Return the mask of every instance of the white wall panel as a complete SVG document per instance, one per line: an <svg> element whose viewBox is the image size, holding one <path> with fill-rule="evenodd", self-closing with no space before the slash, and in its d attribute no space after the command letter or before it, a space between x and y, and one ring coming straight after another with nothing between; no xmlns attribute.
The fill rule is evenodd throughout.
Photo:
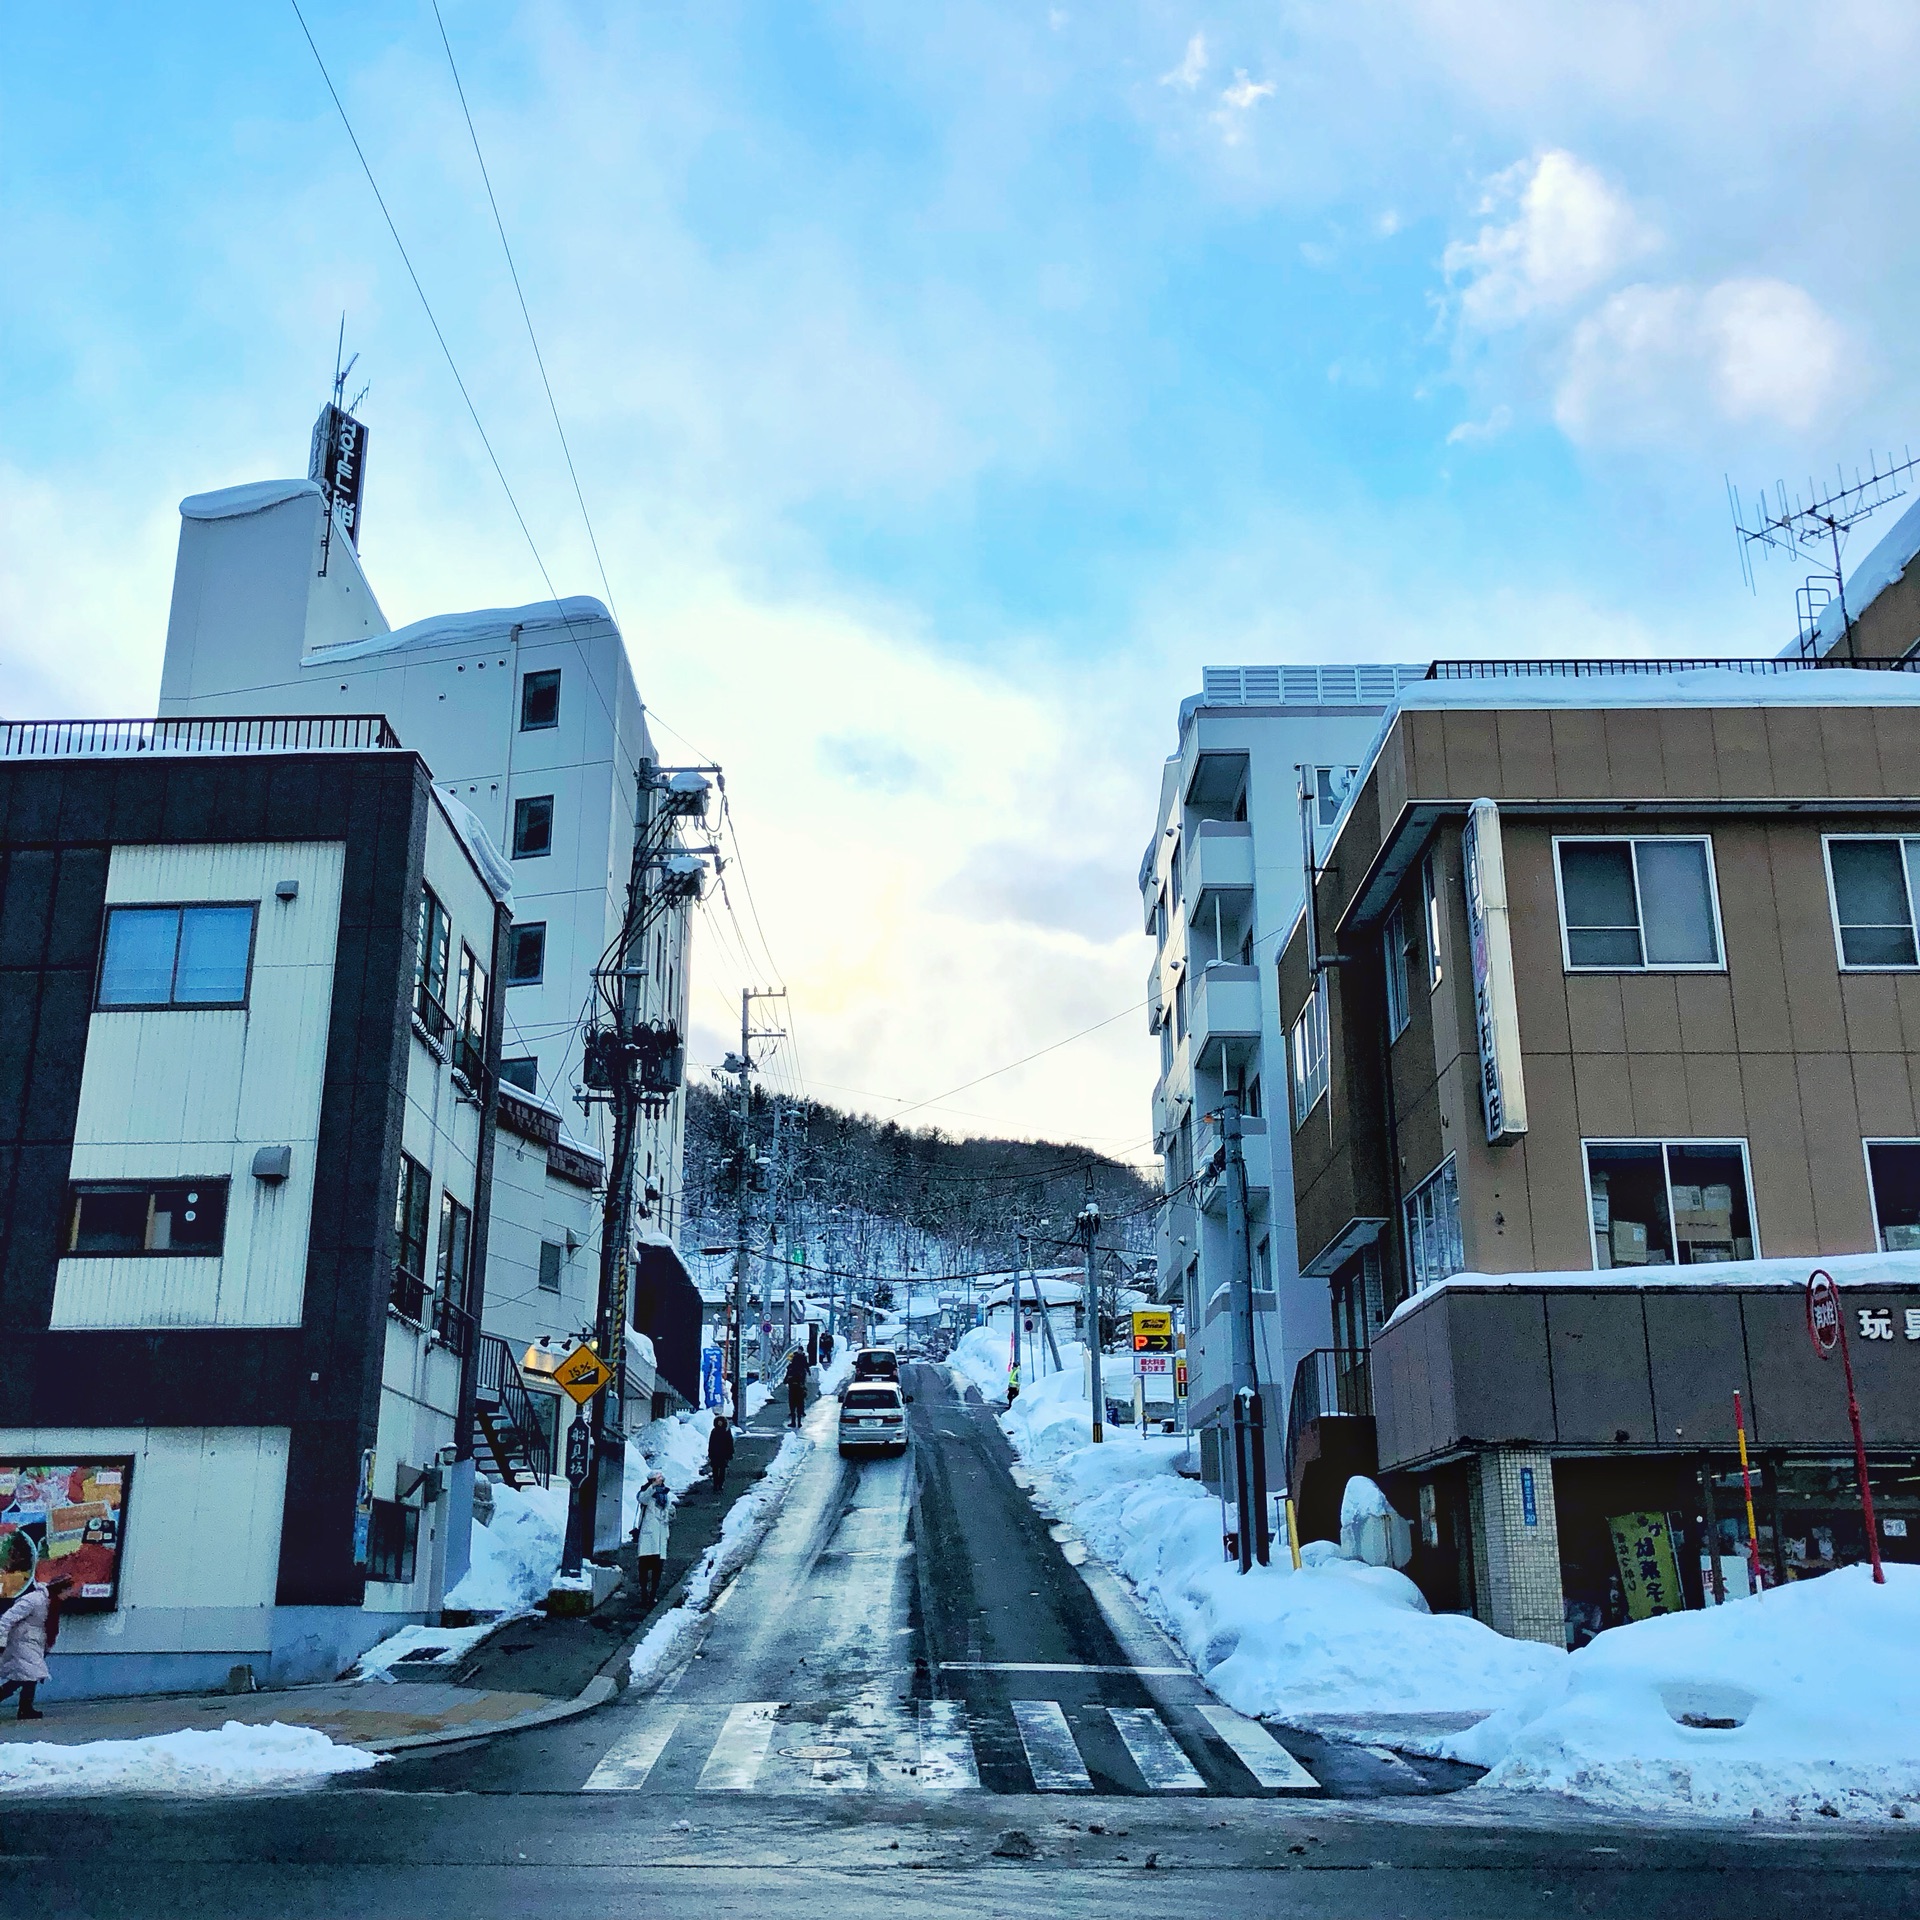
<svg viewBox="0 0 1920 1920"><path fill-rule="evenodd" d="M109 904L246 900L259 902L248 1006L237 1010L100 1011L90 1021L72 1163L74 1180L227 1175L231 1184L223 1259L66 1259L60 1263L52 1320L54 1327L292 1326L301 1320L345 850L338 842L115 848L107 888ZM292 1147L291 1177L276 1188L251 1177L254 1150L273 1144ZM298 882L298 897L283 903L274 888L287 878Z"/></svg>

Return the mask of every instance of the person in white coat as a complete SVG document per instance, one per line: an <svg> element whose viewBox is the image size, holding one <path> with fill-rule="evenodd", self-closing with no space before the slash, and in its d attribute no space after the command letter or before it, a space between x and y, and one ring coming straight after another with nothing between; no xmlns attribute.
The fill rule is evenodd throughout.
<svg viewBox="0 0 1920 1920"><path fill-rule="evenodd" d="M45 1656L57 1638L62 1597L72 1582L67 1576L58 1576L45 1585L31 1584L0 1615L0 1702L19 1690L18 1718L24 1721L44 1717L35 1704L38 1686L50 1678Z"/></svg>
<svg viewBox="0 0 1920 1920"><path fill-rule="evenodd" d="M662 1582L671 1520L671 1497L663 1473L657 1470L649 1475L640 1493L635 1541L639 1595L643 1607L650 1608L657 1602Z"/></svg>

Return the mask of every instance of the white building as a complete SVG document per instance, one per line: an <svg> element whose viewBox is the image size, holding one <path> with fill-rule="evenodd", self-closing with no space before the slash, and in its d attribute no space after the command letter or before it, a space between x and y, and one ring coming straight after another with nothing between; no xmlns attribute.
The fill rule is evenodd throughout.
<svg viewBox="0 0 1920 1920"><path fill-rule="evenodd" d="M390 630L351 542L336 529L323 558L324 504L316 482L293 480L238 487L185 500L161 691L161 714L381 714L432 769L436 785L470 808L510 862L515 913L507 950L500 1107L502 1150L486 1290L486 1328L520 1355L542 1339L563 1348L595 1323L600 1271L600 1201L610 1126L605 1107L580 1108L584 1016L596 1005L594 974L625 918L642 767L654 754L623 638L603 606L591 598L444 615ZM677 1093L641 1123L634 1182L639 1224L673 1234L680 1228L684 1099ZM688 903L671 905L649 934L635 1018L686 1032ZM625 1402L639 1421L665 1384L691 1396L686 1354L666 1358L672 1381L657 1378L650 1344L629 1339Z"/></svg>
<svg viewBox="0 0 1920 1920"><path fill-rule="evenodd" d="M1206 1171L1221 1155L1217 1116L1225 1092L1236 1091L1242 1108L1254 1281L1256 1344L1275 1486L1281 1484L1286 1398L1299 1360L1332 1340L1325 1281L1300 1274L1293 1219L1287 1038L1280 1024L1277 959L1304 899L1304 863L1298 794L1299 768L1310 769L1321 825L1331 826L1353 768L1362 762L1398 687L1423 675L1421 666L1379 665L1206 668L1201 693L1180 705L1178 750L1165 763L1155 829L1138 871L1146 927L1156 946L1148 981L1150 1029L1159 1036L1160 1069L1152 1100L1153 1132L1171 1202L1161 1213L1155 1248L1161 1297L1184 1306L1189 1358L1189 1419L1202 1434L1202 1468L1210 1484L1221 1480L1232 1365L1226 1185Z"/></svg>

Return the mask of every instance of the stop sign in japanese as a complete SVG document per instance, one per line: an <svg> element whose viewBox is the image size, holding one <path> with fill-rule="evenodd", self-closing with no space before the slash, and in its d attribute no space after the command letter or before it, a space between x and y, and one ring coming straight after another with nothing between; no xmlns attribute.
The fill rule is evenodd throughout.
<svg viewBox="0 0 1920 1920"><path fill-rule="evenodd" d="M1838 1343L1841 1331L1840 1302L1837 1288L1831 1277L1821 1270L1817 1270L1809 1277L1806 1299L1809 1334L1817 1351L1823 1356L1830 1354Z"/></svg>

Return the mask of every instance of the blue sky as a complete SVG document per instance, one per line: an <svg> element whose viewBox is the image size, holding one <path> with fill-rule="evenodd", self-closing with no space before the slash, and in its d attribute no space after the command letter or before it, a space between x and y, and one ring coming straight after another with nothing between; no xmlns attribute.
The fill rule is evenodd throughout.
<svg viewBox="0 0 1920 1920"><path fill-rule="evenodd" d="M442 0L644 688L665 718L725 760L774 953L800 995L804 1069L815 1084L921 1099L1136 1000L1145 968L1130 886L1176 704L1206 661L1502 652L1775 650L1791 634L1792 572L1741 584L1721 483L1801 476L1906 440L1914 420L1914 8L1856 0L1823 8L1386 0L1338 5L503 4ZM287 6L4 9L0 35L0 712L140 710L153 702L180 495L301 469L342 308L371 393L366 561L391 619L538 597L541 587ZM428 6L302 1L551 571L563 591L599 591ZM942 1118L1138 1141L1151 1074L1145 1031L1130 1022L973 1092ZM740 970L714 942L703 1006L716 1031Z"/></svg>

